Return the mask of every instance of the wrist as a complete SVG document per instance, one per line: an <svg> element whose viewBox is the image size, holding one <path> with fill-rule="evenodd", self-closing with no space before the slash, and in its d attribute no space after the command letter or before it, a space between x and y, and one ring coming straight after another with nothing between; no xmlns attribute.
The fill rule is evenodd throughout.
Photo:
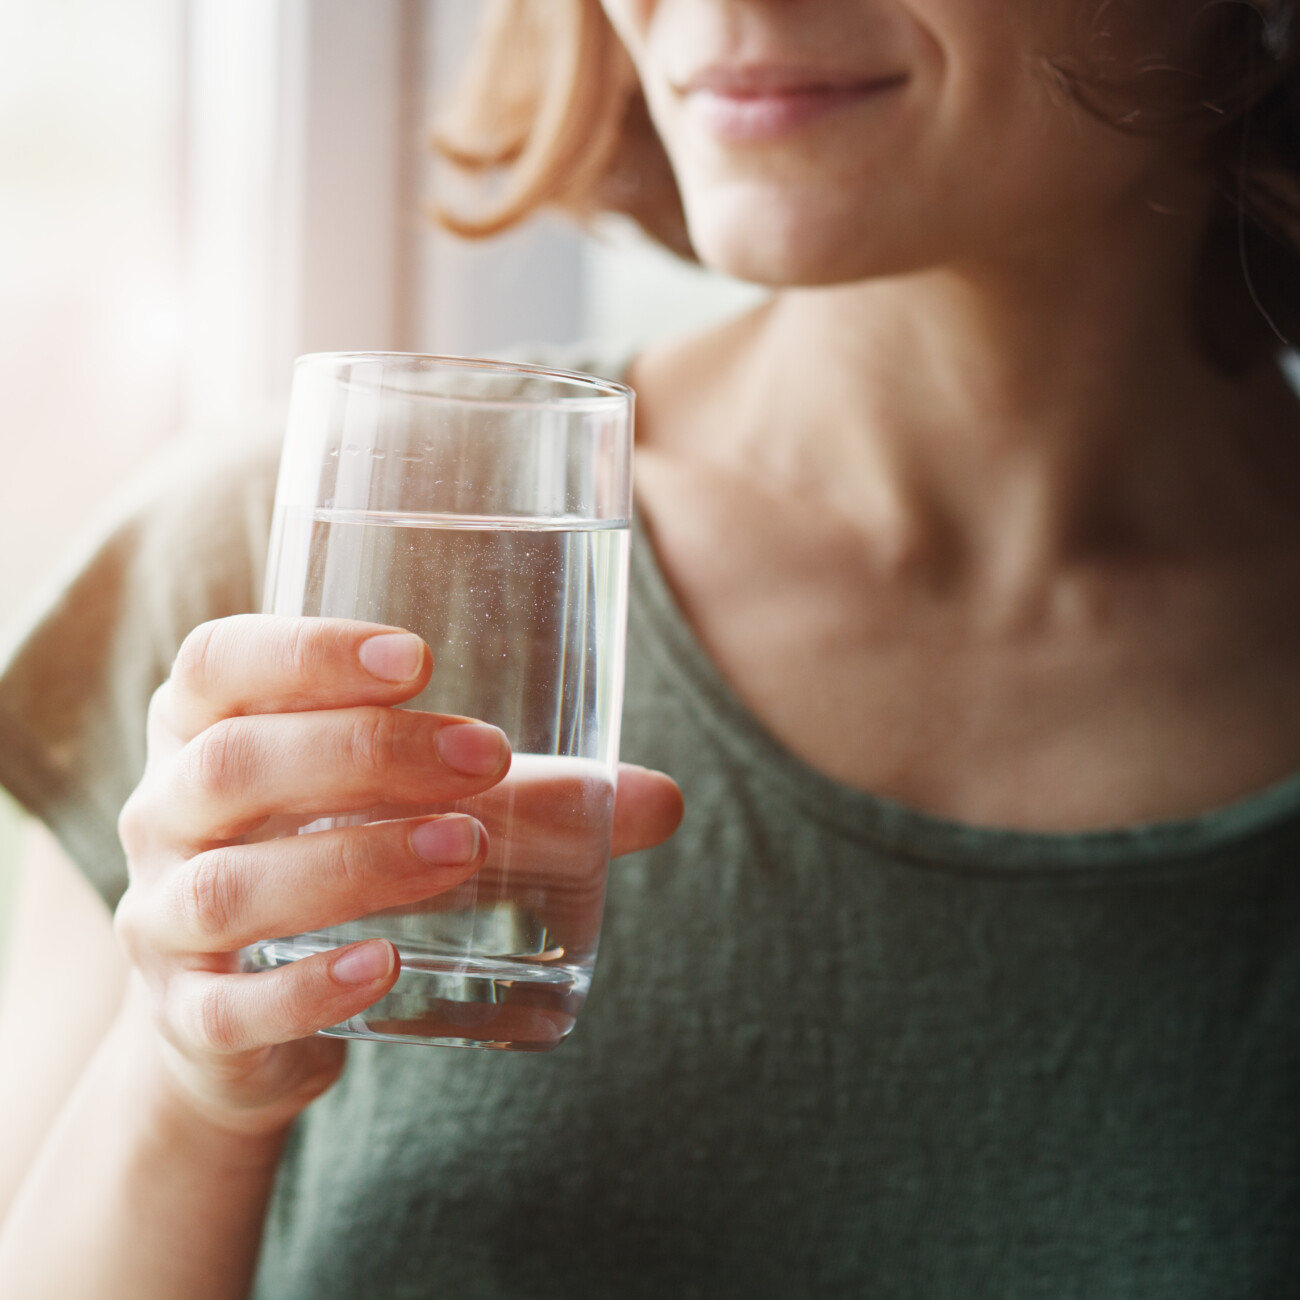
<svg viewBox="0 0 1300 1300"><path fill-rule="evenodd" d="M113 1025L49 1135L7 1219L0 1249L0 1276L14 1294L133 1300L143 1296L211 1300L250 1293L265 1215L290 1120L239 1130L189 1096L167 1065L161 1041L140 998L133 997Z"/></svg>
<svg viewBox="0 0 1300 1300"><path fill-rule="evenodd" d="M141 998L130 996L105 1045L114 1059L116 1080L127 1111L139 1122L144 1140L164 1147L174 1155L214 1172L249 1173L275 1167L297 1113L223 1107L186 1079L193 1072L177 1051L159 1035Z"/></svg>

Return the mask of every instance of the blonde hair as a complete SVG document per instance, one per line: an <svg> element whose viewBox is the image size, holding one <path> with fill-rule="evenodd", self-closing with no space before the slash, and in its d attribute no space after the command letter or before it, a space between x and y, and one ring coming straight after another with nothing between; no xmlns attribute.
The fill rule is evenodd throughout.
<svg viewBox="0 0 1300 1300"><path fill-rule="evenodd" d="M545 205L583 217L607 210L631 216L655 239L684 256L692 256L681 201L666 154L653 127L632 63L597 0L493 0L486 7L478 39L451 105L431 137L434 150L464 176L480 179L481 200L474 212L439 202L432 213L441 226L468 238L488 237L517 224Z"/></svg>

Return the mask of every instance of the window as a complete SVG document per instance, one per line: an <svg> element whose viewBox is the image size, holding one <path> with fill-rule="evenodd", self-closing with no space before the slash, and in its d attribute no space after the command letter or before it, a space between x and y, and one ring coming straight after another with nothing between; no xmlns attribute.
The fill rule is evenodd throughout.
<svg viewBox="0 0 1300 1300"><path fill-rule="evenodd" d="M180 395L180 164L182 8L176 0L0 0L0 257L0 431L5 469L0 478L0 610L9 613L93 502L178 422Z"/></svg>
<svg viewBox="0 0 1300 1300"><path fill-rule="evenodd" d="M459 0L0 0L0 425L5 471L0 477L0 618L10 618L97 504L151 449L183 427L217 437L228 429L281 423L294 355L317 350L386 349L489 355L517 342L562 342L592 335L631 342L690 327L753 301L755 291L683 266L614 223L597 239L547 217L488 244L466 244L432 228L420 215L438 180L424 140L437 107L456 77L481 6ZM0 801L0 933L11 839Z"/></svg>

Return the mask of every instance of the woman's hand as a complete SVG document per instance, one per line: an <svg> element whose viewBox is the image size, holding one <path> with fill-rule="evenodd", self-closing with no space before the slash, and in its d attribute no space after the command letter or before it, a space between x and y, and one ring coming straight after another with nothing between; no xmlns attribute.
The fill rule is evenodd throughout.
<svg viewBox="0 0 1300 1300"><path fill-rule="evenodd" d="M257 939L318 929L424 899L454 887L482 865L487 848L484 828L466 815L427 816L245 843L273 814L308 817L383 803L417 805L462 799L493 787L510 768L509 746L500 730L470 720L391 708L417 695L429 680L432 658L420 638L394 629L348 621L249 615L206 624L189 635L149 711L147 772L122 813L120 828L132 879L116 915L117 931L151 1005L165 1078L186 1105L233 1134L273 1135L333 1082L342 1066L345 1043L312 1035L365 1009L389 991L398 976L397 952L385 940L371 940L255 974L238 971L237 950ZM682 812L678 788L663 775L626 766L620 777L612 850L617 855L657 843L673 832Z"/></svg>

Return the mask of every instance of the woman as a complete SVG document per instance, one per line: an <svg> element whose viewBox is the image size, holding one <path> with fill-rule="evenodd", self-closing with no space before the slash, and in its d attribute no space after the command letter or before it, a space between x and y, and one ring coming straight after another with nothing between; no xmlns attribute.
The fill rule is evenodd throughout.
<svg viewBox="0 0 1300 1300"><path fill-rule="evenodd" d="M617 362L639 392L639 511L624 751L681 781L687 820L666 777L634 769L620 783L619 851L658 847L613 872L600 971L581 1027L554 1057L352 1047L306 1035L374 1001L395 979L394 953L377 942L254 977L228 973L238 944L425 895L464 877L469 837L436 822L239 847L231 839L286 803L333 808L376 784L483 789L507 761L499 734L387 710L419 689L428 655L392 629L252 618L273 457L240 456L180 494L174 477L120 527L14 659L5 680L6 781L50 820L110 901L126 886L103 815L136 778L141 702L185 642L150 711L148 766L120 822L130 874L112 957L102 909L84 922L107 996L135 969L113 1026L106 1005L49 1010L53 957L20 963L9 996L21 1017L61 1015L100 1046L88 1066L21 1058L38 1094L4 1116L29 1156L0 1244L0 1295L129 1296L698 1295L1280 1297L1300 1278L1300 631L1288 598L1300 573L1300 410L1278 361L1299 297L1297 57L1289 2L1204 7L1198 0L1092 5L1015 0L607 0L603 3L500 5L443 148L468 168L504 165L512 179L495 212L450 219L481 234L544 203L630 210L668 242L775 290L769 305L713 332ZM70 912L35 907L26 932L72 941ZM568 42L545 66L527 53L558 14Z"/></svg>

